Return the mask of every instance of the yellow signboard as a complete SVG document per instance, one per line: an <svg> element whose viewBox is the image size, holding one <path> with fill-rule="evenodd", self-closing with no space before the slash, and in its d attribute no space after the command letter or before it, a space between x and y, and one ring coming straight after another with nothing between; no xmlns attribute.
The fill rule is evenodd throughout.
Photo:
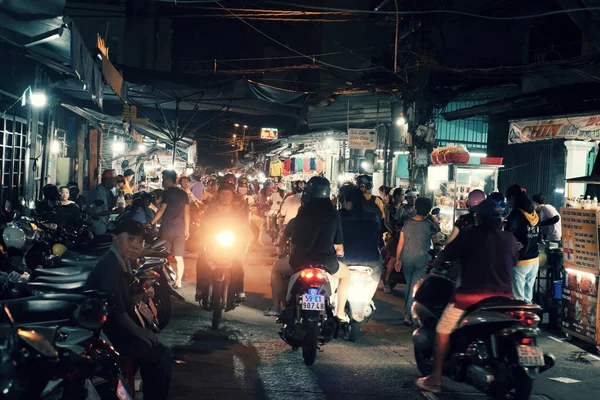
<svg viewBox="0 0 600 400"><path fill-rule="evenodd" d="M560 214L561 218L563 237L564 266L567 267L583 268L597 272L599 268L598 226L597 222L598 218L596 209L590 210L572 208L561 208Z"/></svg>
<svg viewBox="0 0 600 400"><path fill-rule="evenodd" d="M261 128L260 137L262 139L277 139L278 137L278 129L276 128Z"/></svg>

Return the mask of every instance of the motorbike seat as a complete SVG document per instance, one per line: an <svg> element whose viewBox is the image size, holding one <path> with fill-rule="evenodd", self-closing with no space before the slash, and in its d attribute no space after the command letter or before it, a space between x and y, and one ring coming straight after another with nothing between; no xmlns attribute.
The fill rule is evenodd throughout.
<svg viewBox="0 0 600 400"><path fill-rule="evenodd" d="M541 310L540 306L533 304L528 304L522 301L508 298L503 296L493 296L485 299L473 305L466 309L464 315L467 315L476 311L485 310L497 310L501 309L508 310L512 310L516 309L534 312L537 312Z"/></svg>
<svg viewBox="0 0 600 400"><path fill-rule="evenodd" d="M72 302L63 300L56 300L23 298L25 299L6 300L4 303L8 308L15 322L19 324L24 323L43 322L48 321L67 320L71 319L78 305Z"/></svg>
<svg viewBox="0 0 600 400"><path fill-rule="evenodd" d="M33 290L46 291L51 291L71 293L83 293L85 286L86 281L80 281L76 282L60 283L38 282L28 282L28 286Z"/></svg>
<svg viewBox="0 0 600 400"><path fill-rule="evenodd" d="M67 283L78 282L82 281L85 282L90 274L90 271L88 271L66 276L40 276L35 278L32 282L60 283Z"/></svg>
<svg viewBox="0 0 600 400"><path fill-rule="evenodd" d="M157 240L156 242L151 245L147 247L148 249L155 250L165 246L167 242L165 241L167 240Z"/></svg>
<svg viewBox="0 0 600 400"><path fill-rule="evenodd" d="M35 277L44 276L70 276L84 272L92 271L93 267L85 266L72 266L74 267L51 268L39 268L35 270L34 275Z"/></svg>
<svg viewBox="0 0 600 400"><path fill-rule="evenodd" d="M95 257L93 260L85 259L84 260L70 259L69 258L65 259L64 258L60 260L59 265L62 267L72 267L87 268L92 269L97 263L99 259L99 257Z"/></svg>
<svg viewBox="0 0 600 400"><path fill-rule="evenodd" d="M80 253L72 251L67 251L61 256L61 260L63 261L67 260L71 260L75 261L76 260L80 262L85 261L96 261L107 251L104 251L100 253Z"/></svg>

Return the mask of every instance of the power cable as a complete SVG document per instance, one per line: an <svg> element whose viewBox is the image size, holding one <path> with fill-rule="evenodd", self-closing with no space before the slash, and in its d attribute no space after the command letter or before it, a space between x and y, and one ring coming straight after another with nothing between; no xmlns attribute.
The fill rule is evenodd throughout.
<svg viewBox="0 0 600 400"><path fill-rule="evenodd" d="M343 70L349 72L362 72L366 71L377 70L381 67L377 67L361 68L357 69L347 68L335 65L318 60L311 56L302 53L290 47L265 33L260 30L231 11L226 7L221 4L220 2L215 0L216 5L217 4L236 18L257 32L274 42L294 53L311 60L316 63L336 69Z"/></svg>
<svg viewBox="0 0 600 400"><path fill-rule="evenodd" d="M315 10L326 11L348 12L360 14L399 15L416 15L439 14L447 14L464 16L489 20L504 21L530 19L577 12L590 11L600 11L600 6L566 9L533 14L520 16L504 17L496 17L460 11L450 10L435 10L413 11L400 11L397 13L394 11L375 11L369 10L347 9L306 5L267 0L260 0L267 3L284 6Z"/></svg>

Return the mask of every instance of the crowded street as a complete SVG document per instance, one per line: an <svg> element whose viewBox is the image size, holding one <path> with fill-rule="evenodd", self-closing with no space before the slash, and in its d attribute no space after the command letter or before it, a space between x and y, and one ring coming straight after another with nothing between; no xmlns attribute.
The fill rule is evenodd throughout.
<svg viewBox="0 0 600 400"><path fill-rule="evenodd" d="M363 340L354 344L341 339L325 345L314 366L305 366L299 352L293 352L278 336L279 327L274 318L264 317L262 312L270 303L270 288L268 283L274 248L268 245L249 255L245 263L248 300L245 305L225 315L223 327L219 331L210 330L210 314L200 309L194 302L193 275L184 280L183 293L187 301L176 303L174 321L159 337L171 346L176 360L173 369L173 400L194 399L200 391L208 399L381 399L427 399L453 400L486 399L485 395L468 386L447 381L448 392L441 394L423 393L416 389L414 381L420 376L415 364L410 329L402 325L403 294L400 288L392 294L384 294L380 289L376 296L377 313L366 326ZM559 365L551 374L536 382L532 399L547 400L572 400L575 392L579 398L593 399L600 390L597 377L600 372L600 357L588 347L567 343L561 333L545 331L539 343L559 358ZM550 378L569 378L577 382L561 382Z"/></svg>

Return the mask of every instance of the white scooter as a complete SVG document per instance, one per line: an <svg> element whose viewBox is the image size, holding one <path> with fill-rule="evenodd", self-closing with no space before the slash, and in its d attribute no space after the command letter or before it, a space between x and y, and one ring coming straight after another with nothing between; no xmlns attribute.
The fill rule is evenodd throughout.
<svg viewBox="0 0 600 400"><path fill-rule="evenodd" d="M368 322L373 315L376 309L373 299L376 292L381 275L381 269L378 265L373 267L364 265L350 264L348 267L350 271L350 286L348 300L346 307L346 311L350 319L350 324L342 325L342 334L345 339L354 342L360 340L361 336L361 329L364 324Z"/></svg>

